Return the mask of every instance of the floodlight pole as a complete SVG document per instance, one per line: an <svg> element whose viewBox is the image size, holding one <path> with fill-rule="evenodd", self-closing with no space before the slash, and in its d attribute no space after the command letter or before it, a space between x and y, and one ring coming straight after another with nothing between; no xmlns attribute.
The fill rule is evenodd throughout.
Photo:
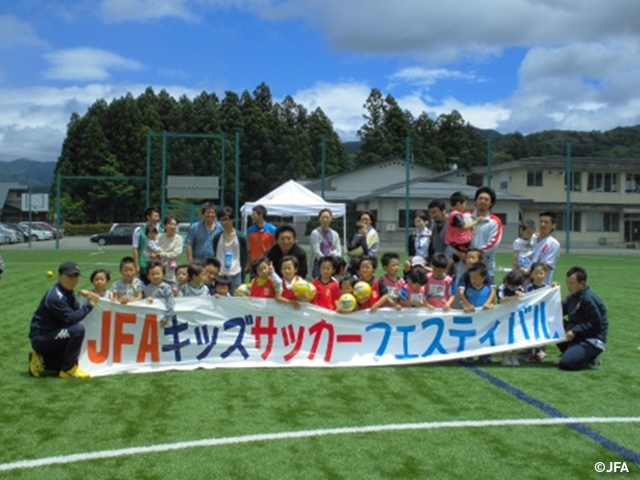
<svg viewBox="0 0 640 480"><path fill-rule="evenodd" d="M326 165L326 136L327 135L323 134L321 140L321 186L322 198L325 199L325 187Z"/></svg>
<svg viewBox="0 0 640 480"><path fill-rule="evenodd" d="M565 231L566 235L565 248L567 254L570 254L570 241L571 219L571 191L573 187L572 168L571 148L571 144L567 142L566 155L566 171L565 175L566 181L566 198L565 221Z"/></svg>
<svg viewBox="0 0 640 480"><path fill-rule="evenodd" d="M147 131L147 147L146 170L146 200L145 205L148 206L150 205L150 181L151 159L152 137L153 131Z"/></svg>
<svg viewBox="0 0 640 480"><path fill-rule="evenodd" d="M410 198L411 158L411 138L406 136L406 145L405 152L406 162L405 160L406 165L405 208L405 245L408 245L409 234Z"/></svg>
<svg viewBox="0 0 640 480"><path fill-rule="evenodd" d="M235 206L234 225L237 230L239 226L239 189L240 167L239 142L240 144L240 134L237 130L235 133Z"/></svg>
<svg viewBox="0 0 640 480"><path fill-rule="evenodd" d="M164 219L166 215L166 174L167 166L166 168L167 144L167 132L163 130L162 135L162 167L161 190L161 215Z"/></svg>
<svg viewBox="0 0 640 480"><path fill-rule="evenodd" d="M487 138L487 184L490 188L492 185L492 143L491 138Z"/></svg>
<svg viewBox="0 0 640 480"><path fill-rule="evenodd" d="M220 207L224 207L225 192L226 180L225 176L226 168L226 143L225 134L223 131L222 135L221 156L221 178L219 183L220 199Z"/></svg>

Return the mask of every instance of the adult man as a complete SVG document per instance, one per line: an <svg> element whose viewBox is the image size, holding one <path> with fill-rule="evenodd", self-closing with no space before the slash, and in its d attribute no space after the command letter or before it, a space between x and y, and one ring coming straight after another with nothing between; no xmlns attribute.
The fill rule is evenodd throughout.
<svg viewBox="0 0 640 480"><path fill-rule="evenodd" d="M447 217L445 203L441 200L434 200L429 203L428 208L429 215L431 218L431 223L430 227L431 231L431 241L429 247L429 259L431 259L435 253L446 253L446 244L444 240L447 224Z"/></svg>
<svg viewBox="0 0 640 480"><path fill-rule="evenodd" d="M595 293L586 285L587 274L583 267L573 267L567 272L566 283L569 294L563 302L563 313L567 318L565 322L566 341L557 345L562 353L558 368L565 370L579 370L589 367L596 368L600 365L599 356L604 350L607 339L608 325L608 320L606 307Z"/></svg>
<svg viewBox="0 0 640 480"><path fill-rule="evenodd" d="M84 326L80 323L89 313L96 304L100 298L98 294L85 290L80 290L79 294L87 299L87 303L80 305L74 294L74 290L80 279L80 266L74 262L65 262L58 267L58 282L46 292L35 312L31 321L29 336L33 350L29 356L29 373L35 377L39 377L45 368L59 371L59 376L63 378L86 378L90 375L78 367L78 359L85 333Z"/></svg>
<svg viewBox="0 0 640 480"><path fill-rule="evenodd" d="M281 261L284 256L288 255L292 255L296 257L298 261L298 270L297 274L302 278L306 278L308 271L306 251L296 243L296 232L292 225L283 225L278 227L275 234L276 240L276 244L271 247L266 253L267 258L271 260L275 272L280 276L282 276L280 271Z"/></svg>
<svg viewBox="0 0 640 480"><path fill-rule="evenodd" d="M539 234L531 256L531 263L540 262L544 264L547 272L544 283L551 284L555 266L560 256L560 244L552 235L556 227L557 217L556 213L552 211L544 211L539 214Z"/></svg>
<svg viewBox="0 0 640 480"><path fill-rule="evenodd" d="M216 206L212 203L207 201L202 207L203 220L193 223L189 229L186 239L187 251L187 259L189 264L196 259L203 262L209 257L213 257L213 238L215 234L222 231L222 226L216 219Z"/></svg>
<svg viewBox="0 0 640 480"><path fill-rule="evenodd" d="M491 213L491 210L495 204L496 198L495 192L491 187L485 186L478 188L475 194L475 209L470 218L473 220L481 216L485 219L476 225L474 234L469 246L469 248L475 248L483 251L483 261L487 266L489 276L494 277L495 267L495 253L501 241L502 235L502 223L499 217Z"/></svg>
<svg viewBox="0 0 640 480"><path fill-rule="evenodd" d="M146 234L146 229L153 230L154 228L161 232L159 225L160 221L160 213L158 207L151 206L146 208L144 213L145 219L145 224L136 228L132 236L133 256L136 267L136 273L145 284L147 284L148 280L146 275L147 259L144 253L148 240Z"/></svg>
<svg viewBox="0 0 640 480"><path fill-rule="evenodd" d="M249 271L253 261L265 255L268 249L275 244L275 237L276 227L266 221L267 213L267 209L262 205L257 205L252 210L251 219L253 224L246 230L246 236L249 247L249 262L247 266L247 271Z"/></svg>

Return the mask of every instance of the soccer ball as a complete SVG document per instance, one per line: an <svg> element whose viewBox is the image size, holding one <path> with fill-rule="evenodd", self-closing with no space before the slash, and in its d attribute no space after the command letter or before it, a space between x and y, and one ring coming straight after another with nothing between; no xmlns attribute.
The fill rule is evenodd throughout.
<svg viewBox="0 0 640 480"><path fill-rule="evenodd" d="M310 283L303 279L299 279L293 283L292 288L294 294L298 300L303 301L308 301L312 286Z"/></svg>
<svg viewBox="0 0 640 480"><path fill-rule="evenodd" d="M359 303L364 303L370 298L371 294L371 287L368 282L363 281L359 281L354 285L353 290L353 294Z"/></svg>
<svg viewBox="0 0 640 480"><path fill-rule="evenodd" d="M251 289L249 285L247 284L240 284L236 289L234 295L240 297L249 297Z"/></svg>
<svg viewBox="0 0 640 480"><path fill-rule="evenodd" d="M353 294L348 293L344 293L346 294L341 295L338 301L338 310L342 312L350 312L354 311L357 307L358 303L356 299Z"/></svg>
<svg viewBox="0 0 640 480"><path fill-rule="evenodd" d="M307 296L307 301L311 302L312 301L313 301L317 293L317 289L313 283L309 282L310 291L309 292Z"/></svg>

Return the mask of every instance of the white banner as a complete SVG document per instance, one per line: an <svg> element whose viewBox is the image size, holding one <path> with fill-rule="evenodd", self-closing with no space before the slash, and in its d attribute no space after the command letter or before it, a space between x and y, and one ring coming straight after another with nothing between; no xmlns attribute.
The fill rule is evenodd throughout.
<svg viewBox="0 0 640 480"><path fill-rule="evenodd" d="M157 300L152 304L142 301L127 305L101 300L85 320L86 333L79 365L94 376L126 372L140 373L154 371L205 368L254 367L316 367L394 365L437 362L520 349L560 342L564 337L560 291L559 287L549 287L526 294L521 302L513 302L468 314L460 310L404 309L400 311L381 309L374 313L367 311L341 314L306 304L299 311L271 300L233 297L225 298L176 298L176 316L165 329L158 324L164 308Z"/></svg>

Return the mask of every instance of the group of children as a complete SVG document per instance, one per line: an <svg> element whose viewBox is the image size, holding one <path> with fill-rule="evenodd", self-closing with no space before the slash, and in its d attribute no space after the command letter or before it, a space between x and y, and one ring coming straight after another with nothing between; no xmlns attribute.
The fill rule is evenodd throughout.
<svg viewBox="0 0 640 480"><path fill-rule="evenodd" d="M374 312L381 307L441 309L446 311L456 306L467 312L493 308L495 304L518 300L525 293L545 286L546 268L544 264L526 262L530 252L528 248L535 225L527 224L522 226L519 239L514 244L514 268L505 275L503 280L497 289L484 263L482 251L458 243L464 252L465 272L458 280L448 274L452 270L451 261L442 253L433 254L428 266L422 256L414 256L407 260L401 273L400 255L386 252L381 259L384 274L376 278L377 258L367 254L352 256L349 266L342 258L329 255L319 259L319 275L311 281L315 295L306 300L317 306L347 314L354 310L367 310ZM231 278L219 274L221 265L218 259L213 258L175 266L175 281L165 282L165 264L158 260L150 260L147 267L148 285L144 284L137 276L135 259L128 256L121 260L119 268L121 278L110 286L111 277L107 269L97 269L89 277L97 295L122 303L146 299L150 302L159 299L166 307L161 323L164 327L174 314L175 297L222 297L230 295ZM293 256L284 256L281 262L280 277L267 257L260 257L251 263L251 279L244 294L256 298L270 298L298 309L304 300L295 292L294 284L302 279L298 275L298 259ZM502 364L514 366L519 364L517 352L508 352L503 355ZM358 304L345 309L341 299L346 294L353 294ZM361 281L369 286L367 296L357 295L355 291ZM528 360L539 361L544 355L544 349L535 350Z"/></svg>

